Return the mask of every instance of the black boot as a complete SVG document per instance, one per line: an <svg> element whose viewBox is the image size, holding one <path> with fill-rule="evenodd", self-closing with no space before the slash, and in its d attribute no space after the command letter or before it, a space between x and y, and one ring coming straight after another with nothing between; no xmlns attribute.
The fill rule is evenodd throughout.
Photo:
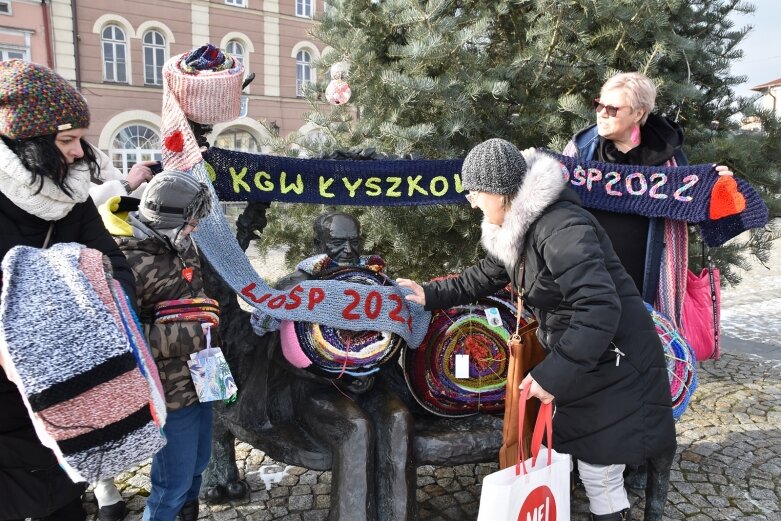
<svg viewBox="0 0 781 521"><path fill-rule="evenodd" d="M590 514L591 521L631 521L631 516L630 509L628 508L621 511L608 514L600 515Z"/></svg>
<svg viewBox="0 0 781 521"><path fill-rule="evenodd" d="M199 513L199 502L197 499L186 502L182 507L179 514L180 521L197 521Z"/></svg>
<svg viewBox="0 0 781 521"><path fill-rule="evenodd" d="M127 513L125 501L119 501L119 502L109 505L99 507L98 516L98 521L121 521Z"/></svg>

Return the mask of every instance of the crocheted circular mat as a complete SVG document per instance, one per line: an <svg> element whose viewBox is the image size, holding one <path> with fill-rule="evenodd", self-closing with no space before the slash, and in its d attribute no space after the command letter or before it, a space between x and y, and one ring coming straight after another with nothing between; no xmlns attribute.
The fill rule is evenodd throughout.
<svg viewBox="0 0 781 521"><path fill-rule="evenodd" d="M646 302L647 308L651 314L658 334L663 344L670 384L673 408L673 415L676 420L684 413L697 386L697 381L694 352L688 343L667 318Z"/></svg>
<svg viewBox="0 0 781 521"><path fill-rule="evenodd" d="M309 322L293 322L292 327L294 334L281 334L282 352L290 363L297 367L303 367L316 374L331 378L337 378L343 375L355 377L367 376L379 370L380 366L393 358L404 342L398 335L387 332L344 330ZM334 280L371 285L389 285L389 280L385 275L363 267L345 266L326 271L317 279L324 280Z"/></svg>
<svg viewBox="0 0 781 521"><path fill-rule="evenodd" d="M403 349L402 362L408 387L412 394L422 407L437 415L453 417L467 416L478 413L498 413L504 410L505 387L508 369L509 354L507 344L511 332L516 330L516 318L515 305L508 291L503 290L493 296L481 299L475 304L434 311L427 334L419 348L415 350ZM468 356L468 377L456 377L456 356L460 354ZM490 308L498 308L502 326L490 326L485 311ZM526 324L526 320L521 319L521 328Z"/></svg>

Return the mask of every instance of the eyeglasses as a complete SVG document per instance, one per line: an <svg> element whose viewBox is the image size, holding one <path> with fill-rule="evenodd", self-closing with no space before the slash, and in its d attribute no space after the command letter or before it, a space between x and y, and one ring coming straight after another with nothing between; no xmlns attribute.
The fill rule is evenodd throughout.
<svg viewBox="0 0 781 521"><path fill-rule="evenodd" d="M617 113L622 107L617 107L609 105L606 105L601 102L599 98L592 99L592 105L596 112L598 113L605 109L609 117L616 117Z"/></svg>
<svg viewBox="0 0 781 521"><path fill-rule="evenodd" d="M479 193L480 192L473 191L469 191L469 192L465 194L465 197L470 204L472 205L476 205L477 200Z"/></svg>

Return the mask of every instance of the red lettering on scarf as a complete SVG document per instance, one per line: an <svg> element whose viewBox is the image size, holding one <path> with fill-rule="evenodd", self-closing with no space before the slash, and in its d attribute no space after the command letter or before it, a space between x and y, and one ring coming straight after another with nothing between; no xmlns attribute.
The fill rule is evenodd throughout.
<svg viewBox="0 0 781 521"><path fill-rule="evenodd" d="M294 287L289 293L289 298L290 296L291 302L285 305L285 309L290 310L297 308L301 305L302 301L298 294L303 291L303 287L299 284Z"/></svg>
<svg viewBox="0 0 781 521"><path fill-rule="evenodd" d="M258 297L253 294L253 290L257 287L256 283L251 283L245 287L241 290L241 294L248 298L252 301L259 304L262 303L270 297L272 293L267 293L259 297Z"/></svg>
<svg viewBox="0 0 781 521"><path fill-rule="evenodd" d="M311 288L310 289L308 297L308 310L313 310L314 306L319 303L323 301L325 297L325 293L323 289L315 287Z"/></svg>
<svg viewBox="0 0 781 521"><path fill-rule="evenodd" d="M359 293L354 290L348 289L344 291L345 296L351 297L353 300L346 306L342 312L343 319L351 320L356 320L361 318L359 314L353 312L360 302L361 297Z"/></svg>
<svg viewBox="0 0 781 521"><path fill-rule="evenodd" d="M286 299L286 294L281 294L283 295L278 295L269 301L267 305L270 309L277 309L281 307L285 303Z"/></svg>

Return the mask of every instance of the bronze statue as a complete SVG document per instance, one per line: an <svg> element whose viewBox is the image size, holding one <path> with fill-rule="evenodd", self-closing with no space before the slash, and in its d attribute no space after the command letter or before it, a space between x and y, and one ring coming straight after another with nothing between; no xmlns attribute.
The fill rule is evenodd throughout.
<svg viewBox="0 0 781 521"><path fill-rule="evenodd" d="M330 519L342 521L411 521L417 519L416 488L416 465L452 465L495 460L501 443L502 417L480 414L466 418L439 418L424 411L411 397L398 364L387 364L375 377L340 379L338 390L334 382L293 367L283 357L277 332L259 337L252 332L248 313L239 308L235 294L208 268L207 282L222 304L221 332L224 350L240 390L236 404L216 406L212 460L206 474L202 491L207 501L216 502L244 496L248 486L240 481L235 461L234 436L262 450L275 460L310 469L332 471ZM360 228L356 219L348 214L332 212L317 217L314 226L314 243L318 253L325 253L340 265L355 265L360 257ZM278 289L288 288L309 277L304 271L296 271L277 282ZM243 215L265 218L265 208L252 208L252 202ZM245 220L244 229L254 229Z"/></svg>

